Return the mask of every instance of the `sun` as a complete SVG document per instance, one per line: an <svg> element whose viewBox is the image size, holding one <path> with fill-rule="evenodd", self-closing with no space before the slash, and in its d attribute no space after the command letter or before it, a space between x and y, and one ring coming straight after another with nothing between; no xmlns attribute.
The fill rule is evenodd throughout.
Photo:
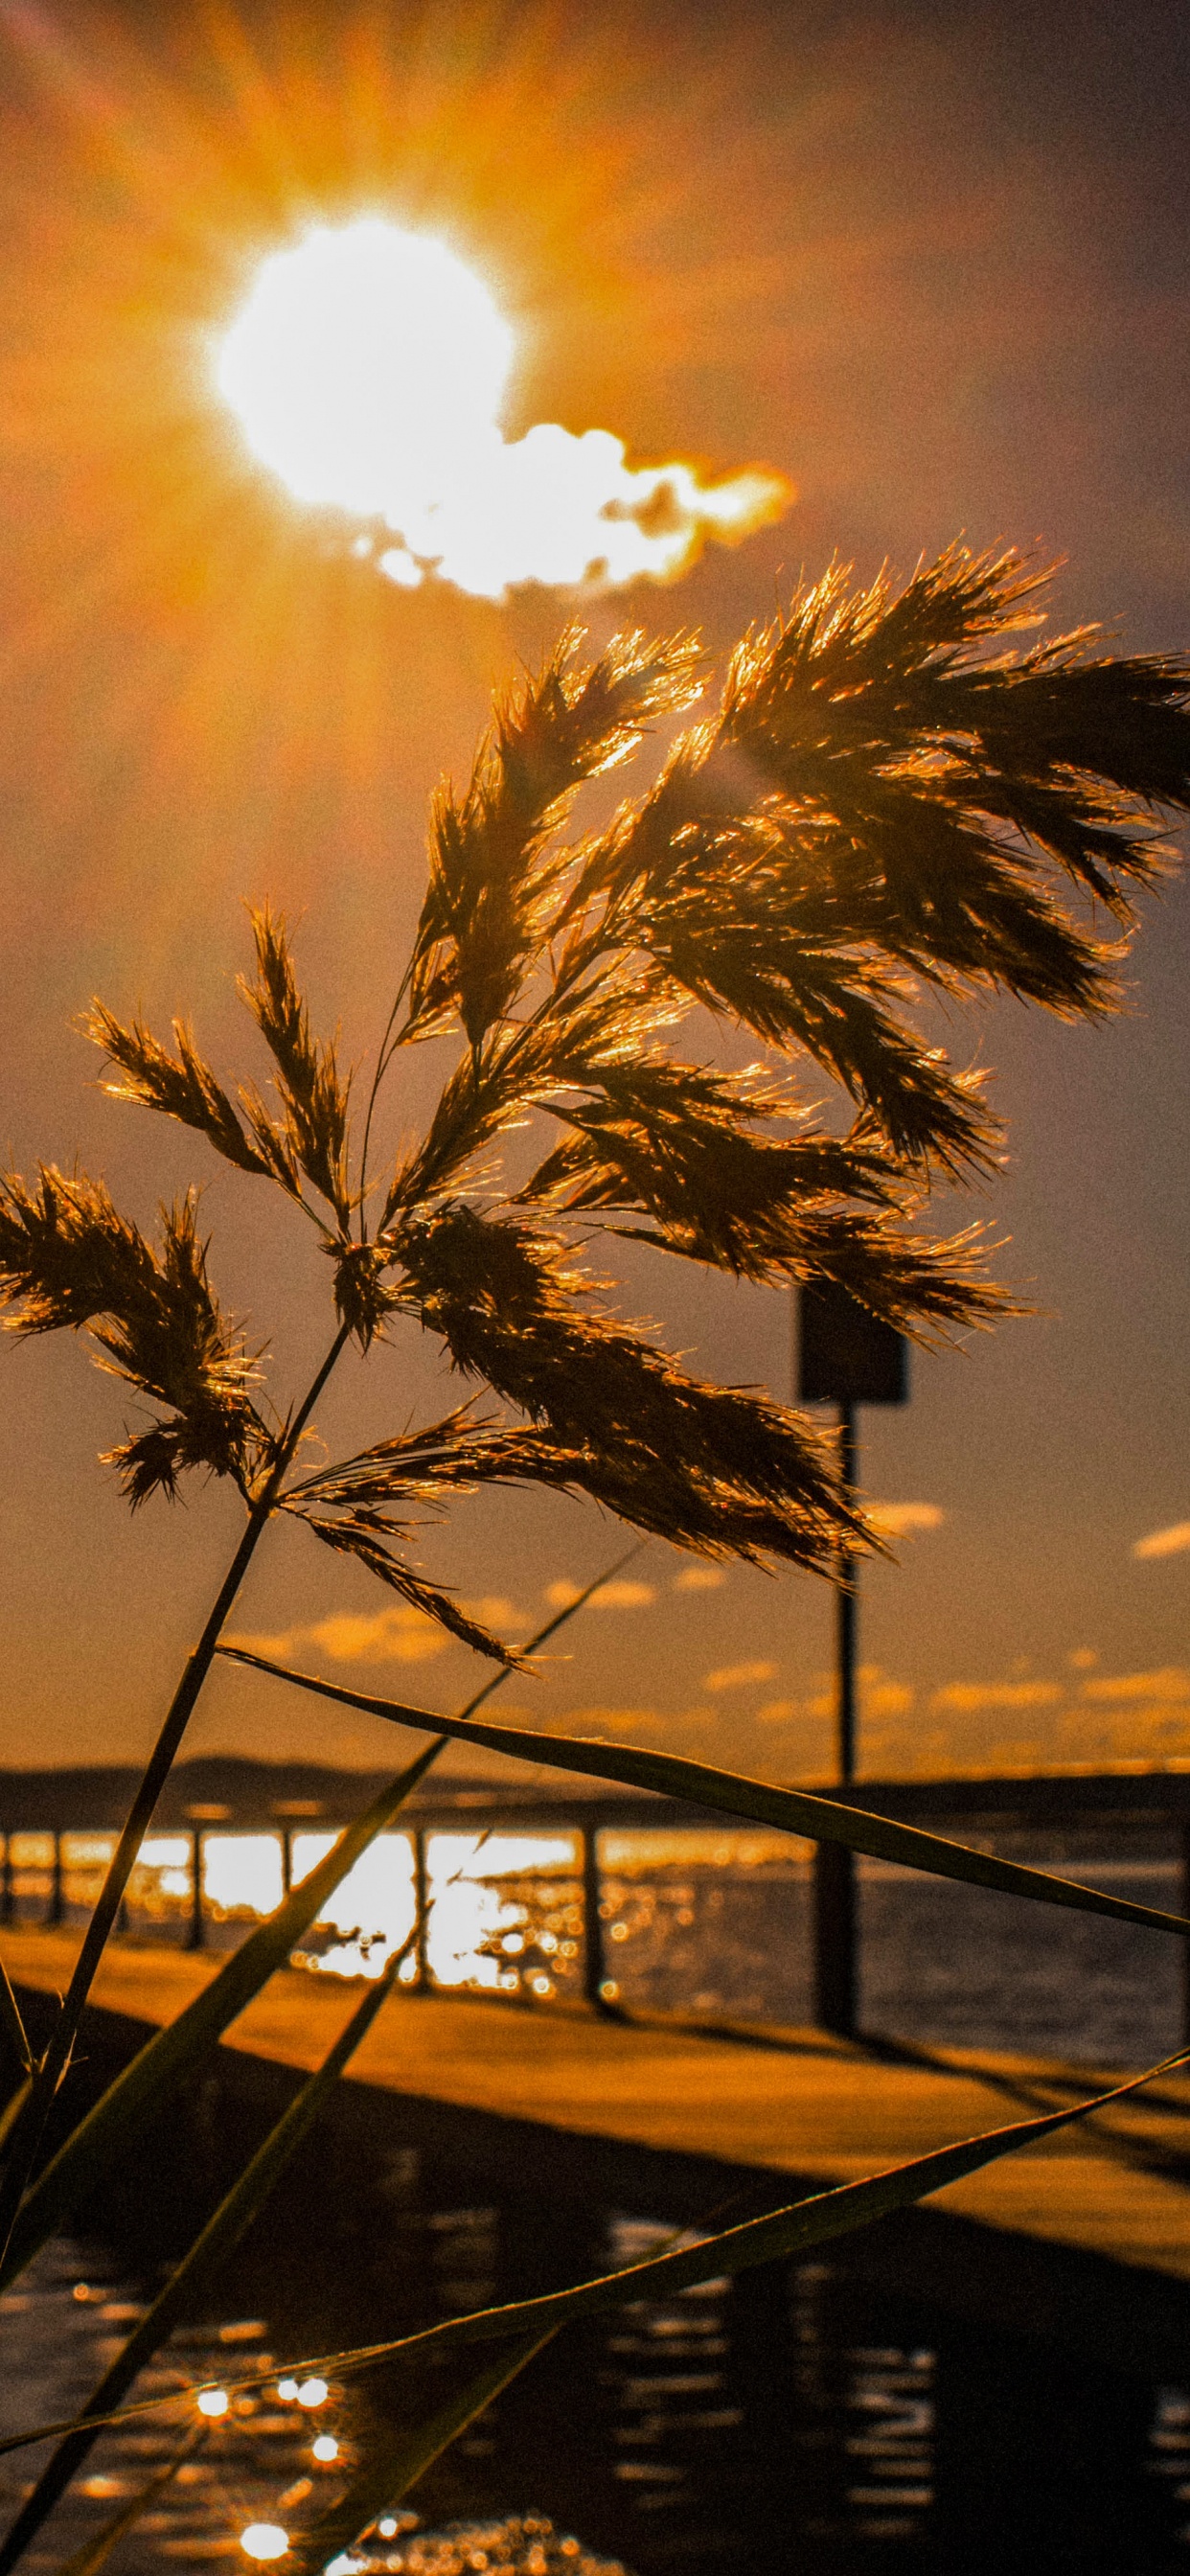
<svg viewBox="0 0 1190 2576"><path fill-rule="evenodd" d="M708 484L688 462L630 468L623 441L602 428L576 434L556 423L536 423L518 440L503 435L501 412L515 350L514 333L482 279L445 242L373 214L337 225L312 224L297 241L265 258L215 354L215 381L254 455L300 503L336 509L359 523L351 545L397 585L415 590L430 576L497 602L525 583L574 590L616 588L644 576L665 579L683 570L709 535L730 540L786 509L792 494L785 478L760 467Z"/></svg>
<svg viewBox="0 0 1190 2576"><path fill-rule="evenodd" d="M254 453L302 503L328 506L396 528L421 517L499 441L499 413L514 352L514 335L482 280L444 243L379 217L362 217L341 226L313 225L297 243L265 258L216 355L216 381Z"/></svg>

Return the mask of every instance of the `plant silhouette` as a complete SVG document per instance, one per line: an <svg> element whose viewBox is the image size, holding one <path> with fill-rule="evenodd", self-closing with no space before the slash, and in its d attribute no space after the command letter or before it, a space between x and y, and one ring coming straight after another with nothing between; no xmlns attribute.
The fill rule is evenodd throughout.
<svg viewBox="0 0 1190 2576"><path fill-rule="evenodd" d="M989 1323L1012 1302L984 1276L982 1229L922 1230L932 1191L995 1172L1001 1140L978 1074L956 1064L914 1019L916 997L1010 994L1071 1019L1109 1011L1137 894L1168 864L1161 820L1190 802L1190 668L1172 657L1103 655L1094 630L1028 643L1048 574L1014 552L974 555L955 545L899 588L887 576L858 589L838 566L737 647L714 705L698 640L622 634L592 658L575 628L496 707L465 790L442 787L431 810L429 883L410 958L362 1102L311 1021L283 920L254 915L255 971L240 989L270 1061L270 1087L223 1083L180 1020L169 1044L96 1003L87 1025L108 1060L107 1090L188 1126L246 1177L272 1183L321 1237L333 1314L326 1358L300 1401L270 1396L261 1361L213 1291L194 1190L163 1213L155 1242L119 1212L102 1181L49 1168L0 1180L0 1291L14 1332L83 1331L144 1412L108 1456L134 1509L173 1496L196 1471L233 1481L246 1507L243 1534L165 1719L48 2045L9 2107L0 2243L31 2251L26 2192L93 1976L137 1851L255 1548L275 1515L293 1518L506 1672L524 1657L416 1566L417 1519L480 1485L535 1485L590 1497L631 1527L700 1553L834 1573L847 1550L881 1543L847 1495L831 1437L768 1398L703 1381L617 1314L591 1244L626 1239L754 1282L836 1282L898 1330L926 1339ZM339 1354L411 1323L437 1336L466 1396L446 1417L314 1470L302 1441ZM376 1105L403 1050L453 1036L455 1059L427 1125L396 1166L378 1170ZM574 816L582 789L686 717L649 784L596 830ZM468 2399L362 2481L359 2506L412 2474L484 2401ZM757 1042L758 1061L736 1072L682 1050L706 1015ZM546 1129L536 1168L515 1186L502 1175L501 1141ZM921 1834L919 1865L977 1876L973 1857ZM481 2384L490 2393L541 2340L517 2311L520 2339ZM343 2546L356 2528L351 2490L322 2538ZM51 2502L52 2477L21 2512L22 2546ZM827 1080L840 1117L810 1104L806 1076ZM834 1808L831 1832L854 1843L861 1824ZM14 2048L24 2047L16 2005L0 1994ZM127 2095L104 2149L131 2134ZM410 1725L434 1718L370 1701Z"/></svg>

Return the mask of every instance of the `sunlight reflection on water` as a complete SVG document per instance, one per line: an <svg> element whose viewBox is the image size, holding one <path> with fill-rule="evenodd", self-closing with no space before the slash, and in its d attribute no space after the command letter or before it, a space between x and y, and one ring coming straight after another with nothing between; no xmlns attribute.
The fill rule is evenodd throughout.
<svg viewBox="0 0 1190 2576"><path fill-rule="evenodd" d="M426 1836L426 1962L435 1985L550 1994L577 1977L582 1931L578 1836L573 1832L521 1833L435 1832ZM416 1860L411 1833L381 1834L349 1871L296 1952L295 1961L315 1972L378 1979L392 1951L406 1941L415 1920ZM246 1927L276 1910L284 1895L285 1847L282 1833L205 1830L202 1837L202 1893L208 1933L217 1937L220 1926ZM192 1902L192 1839L185 1833L150 1835L142 1845L128 1890L128 1923L133 1930L174 1932L189 1924ZM30 1833L11 1836L11 1874L17 1920L44 1913L52 1889L53 1837ZM94 1903L115 1836L67 1833L62 1836L63 1893L67 1915ZM338 1839L334 1830L300 1830L290 1836L290 1880L299 1886ZM407 1984L418 1974L412 1954L399 1973Z"/></svg>

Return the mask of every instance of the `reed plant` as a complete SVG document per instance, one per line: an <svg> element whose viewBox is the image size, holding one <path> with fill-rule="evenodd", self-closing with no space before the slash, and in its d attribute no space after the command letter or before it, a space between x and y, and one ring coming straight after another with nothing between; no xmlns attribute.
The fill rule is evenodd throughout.
<svg viewBox="0 0 1190 2576"><path fill-rule="evenodd" d="M96 1002L89 1020L112 1095L178 1121L245 1177L280 1190L327 1254L327 1350L305 1393L281 1396L213 1289L195 1189L163 1211L155 1240L119 1212L102 1180L49 1167L0 1181L0 1286L13 1332L81 1331L142 1410L108 1458L133 1508L172 1500L194 1475L230 1480L243 1502L243 1531L164 1718L46 2046L34 2052L6 1981L0 2011L13 2062L0 2185L0 2279L10 2281L116 2161L144 2153L143 2128L270 1976L450 1739L653 1790L943 1875L1187 1936L1184 1921L721 1766L480 1719L478 1706L511 1670L529 1672L547 1630L515 1650L416 1562L415 1523L483 1485L534 1485L590 1498L629 1528L703 1555L837 1576L846 1558L882 1544L846 1486L832 1437L769 1397L704 1381L619 1316L592 1247L627 1239L741 1280L832 1284L919 1341L987 1325L1013 1303L985 1274L982 1229L929 1230L931 1194L995 1172L1002 1141L980 1079L921 1030L919 1003L1008 993L1072 1021L1112 1010L1136 897L1168 864L1162 824L1190 801L1190 667L1170 657L1104 655L1094 630L1028 642L1048 574L1014 553L974 555L955 545L908 580L856 588L838 566L737 646L716 699L699 641L624 633L592 656L575 629L497 704L465 789L441 788L431 814L428 886L411 953L362 1099L312 1024L284 921L260 911L244 998L269 1064L270 1086L224 1084L181 1019L168 1042ZM382 1797L44 2160L45 2133L136 1855L216 1653L432 1737ZM314 2576L357 2540L569 2317L820 2244L1085 2115L1088 2102L984 2136L657 2254L618 2273L330 2358L339 2377L393 2356L455 2355L450 2397L414 2369L408 2411L290 2543L285 2568ZM454 1715L356 1692L223 1643L223 1630L255 1551L281 1516L367 1571L493 1665L490 1682ZM20 2559L84 2454L175 2321L202 2303L383 1998L372 1992L272 2137L259 2149L83 2410L15 2438L60 2441L0 2550L0 2576ZM307 1443L340 1355L413 1328L435 1335L467 1395L441 1418L320 1465ZM423 1133L393 1162L378 1151L379 1109L409 1049L451 1037L454 1061ZM659 726L673 736L647 787L585 831L575 803ZM743 1071L682 1051L707 1015L760 1050ZM501 1141L527 1130L541 1145L527 1178L504 1176ZM194 2436L193 2394L182 2398L179 2459Z"/></svg>

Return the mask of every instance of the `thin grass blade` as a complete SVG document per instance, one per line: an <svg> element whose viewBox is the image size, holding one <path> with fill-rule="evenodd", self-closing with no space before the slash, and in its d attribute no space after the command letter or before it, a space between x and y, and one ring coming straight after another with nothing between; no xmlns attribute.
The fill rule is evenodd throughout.
<svg viewBox="0 0 1190 2576"><path fill-rule="evenodd" d="M67 1990L13 2133L0 2182L0 2255L7 2261L19 2211L40 2153L47 2119L73 2052L89 1993L139 1851L210 1668L213 1651L275 1504L276 1493L309 1417L333 1371L348 1334L342 1325L322 1364L284 1430L267 1480L253 1503L239 1541L197 1643L188 1658L116 1844L76 1957Z"/></svg>
<svg viewBox="0 0 1190 2576"><path fill-rule="evenodd" d="M4 1963L0 1960L0 2033L8 2042L27 2076L32 2073L33 2056L22 2016Z"/></svg>
<svg viewBox="0 0 1190 2576"><path fill-rule="evenodd" d="M18 2085L0 2112L0 2158L6 2153L9 2141L24 2112L32 2087L32 2075L25 2077Z"/></svg>
<svg viewBox="0 0 1190 2576"><path fill-rule="evenodd" d="M320 1680L242 1648L220 1647L219 1653L308 1691L422 1731L434 1726L446 1734L508 1755L572 1773L600 1777L824 1842L840 1843L859 1853L920 1871L1036 1901L1099 1914L1190 1938L1190 1921L972 1848L820 1795L777 1787L678 1756L589 1739L441 1717Z"/></svg>

